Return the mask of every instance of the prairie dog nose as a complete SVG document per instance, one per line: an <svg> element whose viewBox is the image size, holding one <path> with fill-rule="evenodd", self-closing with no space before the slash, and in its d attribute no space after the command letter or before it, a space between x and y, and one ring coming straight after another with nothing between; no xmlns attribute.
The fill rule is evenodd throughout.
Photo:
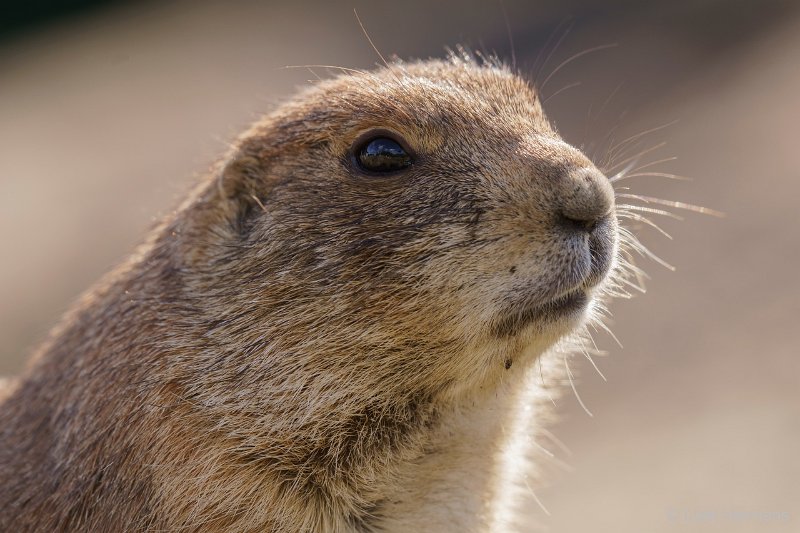
<svg viewBox="0 0 800 533"><path fill-rule="evenodd" d="M570 170L562 178L562 201L560 214L562 223L570 228L590 232L598 223L609 215L614 205L614 191L608 179L597 169L593 165Z"/></svg>

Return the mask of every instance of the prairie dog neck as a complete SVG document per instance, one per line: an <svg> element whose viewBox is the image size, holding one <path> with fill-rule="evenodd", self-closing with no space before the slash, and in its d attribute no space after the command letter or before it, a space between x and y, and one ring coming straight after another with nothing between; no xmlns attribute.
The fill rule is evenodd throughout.
<svg viewBox="0 0 800 533"><path fill-rule="evenodd" d="M431 433L425 454L419 460L404 466L401 475L402 483L387 495L387 503L381 507L377 523L381 532L398 533L409 531L430 532L488 532L513 530L515 511L522 498L531 496L528 476L534 477L538 474L529 463L536 446L536 432L541 426L532 424L535 419L541 425L543 401L547 401L549 392L544 390L540 368L535 364L509 373L508 378L496 389L452 407L442 414L441 424Z"/></svg>

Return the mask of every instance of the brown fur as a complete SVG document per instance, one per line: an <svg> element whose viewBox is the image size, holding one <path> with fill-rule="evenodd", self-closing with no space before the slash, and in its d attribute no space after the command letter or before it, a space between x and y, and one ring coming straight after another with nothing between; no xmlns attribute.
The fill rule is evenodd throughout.
<svg viewBox="0 0 800 533"><path fill-rule="evenodd" d="M460 520L459 497L442 493L452 471L437 456L492 459L496 450L469 449L470 439L504 421L458 424L498 398L517 398L525 372L545 350L581 326L592 309L557 316L545 305L580 285L597 301L616 253L616 223L613 217L593 247L563 228L564 212L601 216L614 206L610 186L581 153L562 142L546 120L532 87L504 68L455 59L391 66L375 72L348 74L312 87L255 125L181 207L158 226L135 255L86 295L63 320L0 405L0 531L381 531L401 527L412 501L441 501ZM348 155L355 139L371 128L387 128L407 140L417 160L406 174L390 178L361 176ZM488 529L491 501L464 528ZM496 486L491 463L484 474L474 469L475 483ZM478 502L491 499L490 488L472 490Z"/></svg>

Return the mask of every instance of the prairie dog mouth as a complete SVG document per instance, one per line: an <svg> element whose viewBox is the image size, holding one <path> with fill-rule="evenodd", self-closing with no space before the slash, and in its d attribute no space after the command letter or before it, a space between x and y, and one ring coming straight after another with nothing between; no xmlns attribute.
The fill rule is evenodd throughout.
<svg viewBox="0 0 800 533"><path fill-rule="evenodd" d="M513 336L529 324L534 323L546 324L561 320L577 319L589 305L591 298L589 293L586 289L578 288L556 298L537 305L527 306L521 306L504 313L492 324L491 331L494 336L501 337Z"/></svg>
<svg viewBox="0 0 800 533"><path fill-rule="evenodd" d="M574 327L583 316L590 304L598 286L608 277L613 267L616 245L616 225L612 217L606 217L590 233L569 235L562 243L563 257L569 258L552 279L538 279L535 269L527 281L519 284L505 295L501 310L490 326L491 333L497 337L513 336L532 324L545 328L549 326Z"/></svg>

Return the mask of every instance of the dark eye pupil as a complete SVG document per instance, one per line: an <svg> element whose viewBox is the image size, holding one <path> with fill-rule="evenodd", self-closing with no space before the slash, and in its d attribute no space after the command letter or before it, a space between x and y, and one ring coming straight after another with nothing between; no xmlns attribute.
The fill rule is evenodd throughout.
<svg viewBox="0 0 800 533"><path fill-rule="evenodd" d="M389 138L384 137L380 137L369 141L363 145L356 155L356 158L360 166L365 170L372 172L391 172L400 170L411 165L412 160L408 153L395 141Z"/></svg>

